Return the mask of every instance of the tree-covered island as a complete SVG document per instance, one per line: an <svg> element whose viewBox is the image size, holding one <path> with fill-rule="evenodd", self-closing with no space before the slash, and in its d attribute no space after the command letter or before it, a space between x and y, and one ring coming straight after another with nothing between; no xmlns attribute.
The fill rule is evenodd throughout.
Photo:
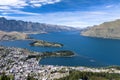
<svg viewBox="0 0 120 80"><path fill-rule="evenodd" d="M30 45L33 46L46 47L63 47L63 44L60 43L50 42L45 41L41 40L36 40L32 42L31 41Z"/></svg>

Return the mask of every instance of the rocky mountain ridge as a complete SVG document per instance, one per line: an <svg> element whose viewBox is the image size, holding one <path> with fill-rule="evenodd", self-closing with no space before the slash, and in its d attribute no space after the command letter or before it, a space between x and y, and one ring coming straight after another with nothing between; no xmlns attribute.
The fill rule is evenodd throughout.
<svg viewBox="0 0 120 80"><path fill-rule="evenodd" d="M7 20L6 18L2 17L0 17L0 30L3 31L9 32L13 31L22 32L43 32L41 33L46 32L53 32L66 31L67 29L67 31L71 30L75 30L75 28L64 26L54 25L42 23L39 23L35 22L37 23L33 22L27 22L19 20Z"/></svg>

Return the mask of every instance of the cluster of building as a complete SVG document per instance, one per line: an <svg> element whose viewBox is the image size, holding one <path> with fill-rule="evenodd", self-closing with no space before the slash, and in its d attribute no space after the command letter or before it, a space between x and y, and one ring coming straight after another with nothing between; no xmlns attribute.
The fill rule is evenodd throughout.
<svg viewBox="0 0 120 80"><path fill-rule="evenodd" d="M69 69L66 68L68 67L56 66L49 65L47 66L39 65L39 61L35 58L28 58L28 57L30 54L30 52L24 50L19 48L10 48L0 47L0 73L1 75L4 71L6 74L7 75L13 75L15 80L26 80L28 76L28 75L33 77L39 80L51 80L56 79L67 76L68 74L69 76Z"/></svg>
<svg viewBox="0 0 120 80"><path fill-rule="evenodd" d="M71 67L72 71L73 70L84 72L88 72L99 73L105 72L103 73L113 73L120 74L120 70L119 70L115 68L103 68L105 67L101 68L95 68L83 67Z"/></svg>
<svg viewBox="0 0 120 80"><path fill-rule="evenodd" d="M96 68L80 67L71 67L61 66L45 65L40 65L38 60L35 58L28 58L28 57L31 53L28 51L24 49L16 48L10 48L0 47L0 73L1 75L4 71L6 74L7 75L13 75L15 80L26 80L28 77L28 75L39 80L52 80L61 78L69 75L69 71L72 70L82 71L87 72L99 72L116 73L120 73L120 70L115 69L113 68L109 69L99 68L101 69Z"/></svg>

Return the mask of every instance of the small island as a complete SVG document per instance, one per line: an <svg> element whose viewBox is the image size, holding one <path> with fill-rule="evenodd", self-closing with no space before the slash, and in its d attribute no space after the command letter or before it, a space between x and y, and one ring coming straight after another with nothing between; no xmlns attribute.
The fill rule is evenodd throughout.
<svg viewBox="0 0 120 80"><path fill-rule="evenodd" d="M63 44L60 43L50 42L45 41L41 40L35 40L37 41L33 41L33 42L29 44L32 46L47 47L63 47Z"/></svg>
<svg viewBox="0 0 120 80"><path fill-rule="evenodd" d="M67 50L51 52L33 52L26 49L17 48L11 47L6 47L0 46L0 80L119 80L120 78L120 69L119 67L99 68L92 68L80 66L75 67L73 66L67 66L43 65L39 64L39 60L43 59L41 58L52 57L67 57L72 56L75 54L71 51Z"/></svg>

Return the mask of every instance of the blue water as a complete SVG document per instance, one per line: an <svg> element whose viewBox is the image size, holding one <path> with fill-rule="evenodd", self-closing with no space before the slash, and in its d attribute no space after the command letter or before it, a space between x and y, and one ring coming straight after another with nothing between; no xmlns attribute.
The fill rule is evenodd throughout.
<svg viewBox="0 0 120 80"><path fill-rule="evenodd" d="M76 54L76 56L72 57L68 57L60 58L62 57L54 58L50 58L42 59L40 62L40 64L56 65L73 66L83 66L98 67L103 66L116 65L120 65L120 40L105 39L93 38L86 37L80 36L80 33L78 32L53 32L55 33L41 34L35 34L29 35L32 37L36 39L40 39L49 41L54 42L58 42L64 44L64 47L60 48L49 48L37 47L33 47L29 46L30 40L26 40L8 41L4 41L0 42L0 46L1 45L7 46L14 47L26 48L32 51L41 52L48 51L65 50L71 50L75 52Z"/></svg>

